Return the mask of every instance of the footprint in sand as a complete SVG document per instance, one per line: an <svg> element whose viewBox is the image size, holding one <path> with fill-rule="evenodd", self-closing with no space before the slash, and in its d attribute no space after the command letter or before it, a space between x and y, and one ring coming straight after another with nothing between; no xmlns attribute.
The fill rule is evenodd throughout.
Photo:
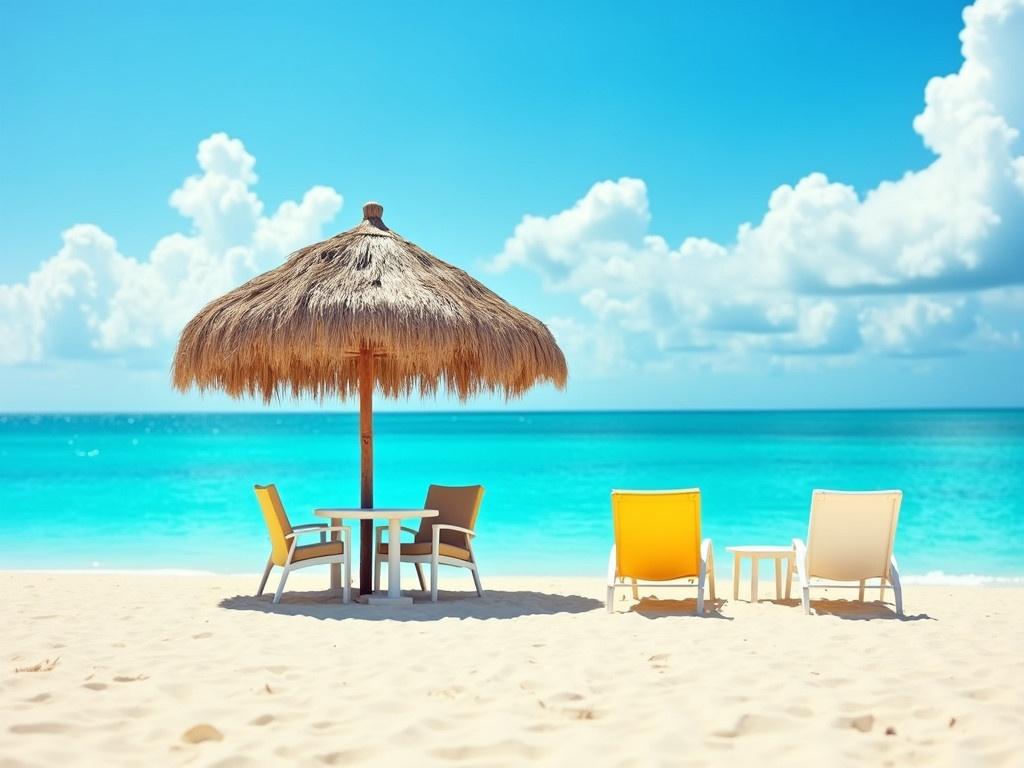
<svg viewBox="0 0 1024 768"><path fill-rule="evenodd" d="M99 682L90 682L85 684L81 687L91 690L96 691L100 691L105 689L108 687L107 684Z"/></svg>
<svg viewBox="0 0 1024 768"><path fill-rule="evenodd" d="M319 762L329 765L348 765L360 760L365 760L378 750L371 748L362 748L357 750L346 750L334 752L317 756Z"/></svg>
<svg viewBox="0 0 1024 768"><path fill-rule="evenodd" d="M10 727L10 732L17 734L61 734L69 731L69 726L63 723L49 722L42 722L38 723L19 724Z"/></svg>
<svg viewBox="0 0 1024 768"><path fill-rule="evenodd" d="M209 638L213 636L213 632L202 632L192 636L192 639L205 639Z"/></svg>
<svg viewBox="0 0 1024 768"><path fill-rule="evenodd" d="M115 682L123 683L141 681L149 679L148 675L141 674L134 676L116 676L113 678Z"/></svg>
<svg viewBox="0 0 1024 768"><path fill-rule="evenodd" d="M840 728L851 728L860 732L865 733L872 731L874 723L874 715L866 714L850 718L843 717L838 719L834 723L835 727Z"/></svg>
<svg viewBox="0 0 1024 768"><path fill-rule="evenodd" d="M252 725L259 726L263 726L273 722L274 718L273 715L268 714L264 714L256 718L249 723Z"/></svg>
<svg viewBox="0 0 1024 768"><path fill-rule="evenodd" d="M549 699L550 703L559 703L580 701L584 698L582 695L574 692L564 692L552 695Z"/></svg>
<svg viewBox="0 0 1024 768"><path fill-rule="evenodd" d="M719 737L730 738L759 733L772 733L781 731L787 724L786 719L770 716L751 714L743 714L733 728L716 731L714 735Z"/></svg>

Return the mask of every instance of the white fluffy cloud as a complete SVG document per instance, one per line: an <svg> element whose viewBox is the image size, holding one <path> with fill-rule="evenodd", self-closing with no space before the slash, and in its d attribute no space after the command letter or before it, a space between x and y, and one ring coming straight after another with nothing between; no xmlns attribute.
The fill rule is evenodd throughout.
<svg viewBox="0 0 1024 768"><path fill-rule="evenodd" d="M941 355L975 345L1019 342L1016 330L995 328L983 314L992 294L1024 281L1024 94L1019 75L1024 69L1024 0L981 0L964 11L963 64L957 73L931 79L925 90L925 107L913 126L937 158L927 167L882 184L864 195L817 172L774 190L761 222L742 224L729 244L690 237L674 248L652 232L645 182L630 178L598 182L573 207L549 217L525 216L492 264L499 271L521 266L538 272L547 291L575 294L594 324L561 319L554 326L572 340L591 324L594 338L629 338L628 349L652 349L660 358L669 350L746 354L761 352L776 358L812 354L842 356L863 353L894 355Z"/></svg>
<svg viewBox="0 0 1024 768"><path fill-rule="evenodd" d="M342 197L331 187L315 186L307 191L300 202L286 201L268 216L252 187L257 181L254 158L239 141L219 132L200 142L197 157L200 173L185 180L170 196L170 204L193 223L191 233L174 233L160 239L145 260L120 254L115 239L93 224L77 224L64 231L62 248L21 283L0 284L0 363L21 363L104 354L138 358L165 351L188 319L206 302L253 275L280 263L287 253L320 237L322 226L333 219L342 206Z"/></svg>

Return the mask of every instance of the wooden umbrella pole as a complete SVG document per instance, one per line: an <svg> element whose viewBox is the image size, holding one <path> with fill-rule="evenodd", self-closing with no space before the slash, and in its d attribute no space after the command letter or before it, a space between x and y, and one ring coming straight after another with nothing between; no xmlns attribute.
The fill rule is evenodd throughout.
<svg viewBox="0 0 1024 768"><path fill-rule="evenodd" d="M374 362L372 350L364 347L360 349L359 358L360 441L361 449L361 506L364 510L373 508L373 417ZM359 595L365 595L372 592L373 532L373 520L360 520L360 548Z"/></svg>

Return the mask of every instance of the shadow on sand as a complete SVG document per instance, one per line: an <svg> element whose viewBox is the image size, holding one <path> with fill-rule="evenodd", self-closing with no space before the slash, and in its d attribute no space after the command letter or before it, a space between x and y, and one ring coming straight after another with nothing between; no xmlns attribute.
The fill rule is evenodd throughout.
<svg viewBox="0 0 1024 768"><path fill-rule="evenodd" d="M357 620L434 621L444 618L506 619L532 615L550 615L562 613L582 613L604 608L603 603L595 599L574 595L560 595L529 591L485 590L483 597L477 597L471 593L439 591L439 601L433 604L426 593L412 593L415 603L411 606L388 607L363 605L356 603L342 604L337 593L323 591L286 593L279 604L272 604L272 595L266 594L260 597L239 595L222 600L219 605L227 609L293 616L305 616L325 620Z"/></svg>
<svg viewBox="0 0 1024 768"><path fill-rule="evenodd" d="M878 619L885 620L906 621L937 620L927 614L905 615L901 618L897 615L893 606L879 601L871 601L820 599L810 599L811 609L813 614L834 616L846 620L873 620ZM802 610L800 600L783 601L778 604L795 606L798 610Z"/></svg>
<svg viewBox="0 0 1024 768"><path fill-rule="evenodd" d="M727 601L721 599L711 600L706 598L704 606L705 612L702 617L697 615L697 603L696 598L679 599L660 599L648 596L643 597L629 608L628 612L637 614L649 619L656 619L668 617L682 617L723 619L731 622L734 618L722 614L721 610Z"/></svg>

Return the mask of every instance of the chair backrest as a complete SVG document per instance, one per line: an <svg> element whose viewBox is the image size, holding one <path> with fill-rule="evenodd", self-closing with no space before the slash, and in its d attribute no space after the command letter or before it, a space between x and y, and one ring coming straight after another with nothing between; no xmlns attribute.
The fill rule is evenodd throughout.
<svg viewBox="0 0 1024 768"><path fill-rule="evenodd" d="M416 542L432 542L432 525L437 524L448 524L474 530L484 491L483 486L478 485L455 487L436 485L430 485L424 505L424 509L437 509L439 513L438 517L422 518L415 538ZM468 536L457 531L441 530L439 542L468 549Z"/></svg>
<svg viewBox="0 0 1024 768"><path fill-rule="evenodd" d="M261 508L271 541L272 547L272 561L279 566L285 565L291 542L285 537L293 531L275 485L271 484L265 486L255 485L254 490Z"/></svg>
<svg viewBox="0 0 1024 768"><path fill-rule="evenodd" d="M838 581L857 581L868 578L888 578L889 570L902 495L899 490L860 492L850 492L815 490L812 495L807 547L808 575Z"/></svg>
<svg viewBox="0 0 1024 768"><path fill-rule="evenodd" d="M617 572L618 576L653 581L663 581L699 575L701 534L700 527L700 489L658 491L613 490L611 496Z"/></svg>

